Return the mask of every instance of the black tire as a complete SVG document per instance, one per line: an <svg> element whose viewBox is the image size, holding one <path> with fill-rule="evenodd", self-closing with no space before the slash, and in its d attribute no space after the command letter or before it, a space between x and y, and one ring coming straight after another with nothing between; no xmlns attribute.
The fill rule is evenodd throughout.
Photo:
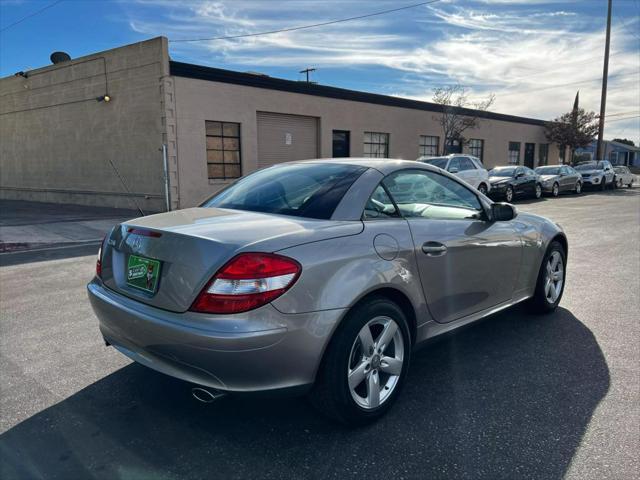
<svg viewBox="0 0 640 480"><path fill-rule="evenodd" d="M483 183L481 183L478 187L478 191L484 195L487 195L487 186Z"/></svg>
<svg viewBox="0 0 640 480"><path fill-rule="evenodd" d="M540 199L542 196L543 192L542 187L540 184L536 184L534 188L535 188L534 193L534 198L536 199Z"/></svg>
<svg viewBox="0 0 640 480"><path fill-rule="evenodd" d="M310 401L317 409L330 418L348 425L362 425L376 420L386 413L396 400L406 379L410 363L411 341L407 320L402 310L394 302L382 297L375 297L358 305L348 313L334 334L326 351L314 386L309 395ZM353 345L360 331L370 320L379 316L385 316L394 320L399 327L404 343L404 355L401 373L395 386L389 397L376 408L366 409L358 405L352 396L349 388L347 374Z"/></svg>
<svg viewBox="0 0 640 480"><path fill-rule="evenodd" d="M554 197L558 197L559 195L559 185L557 182L553 184L552 191L552 196Z"/></svg>
<svg viewBox="0 0 640 480"><path fill-rule="evenodd" d="M561 243L557 241L553 241L549 246L546 251L540 266L534 295L529 301L529 306L534 312L541 313L549 313L555 310L560 302L563 294L566 283L566 253ZM563 281L561 291L555 302L550 303L545 294L546 268L547 263L552 254L559 251L563 264Z"/></svg>
<svg viewBox="0 0 640 480"><path fill-rule="evenodd" d="M577 181L575 189L575 194L581 194L582 192L582 183Z"/></svg>
<svg viewBox="0 0 640 480"><path fill-rule="evenodd" d="M601 191L605 191L606 189L606 177L603 177L603 178L600 185L600 189Z"/></svg>
<svg viewBox="0 0 640 480"><path fill-rule="evenodd" d="M615 183L615 188L621 188L623 187L623 183L622 179L620 179L616 182Z"/></svg>
<svg viewBox="0 0 640 480"><path fill-rule="evenodd" d="M627 186L628 188L632 188L633 184L633 182L629 183Z"/></svg>
<svg viewBox="0 0 640 480"><path fill-rule="evenodd" d="M515 197L513 187L509 185L505 191L505 199L507 202L511 202L513 201Z"/></svg>

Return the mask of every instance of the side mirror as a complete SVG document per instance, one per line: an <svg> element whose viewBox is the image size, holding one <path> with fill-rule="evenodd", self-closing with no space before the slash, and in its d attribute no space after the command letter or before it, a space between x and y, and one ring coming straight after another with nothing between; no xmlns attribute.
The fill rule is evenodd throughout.
<svg viewBox="0 0 640 480"><path fill-rule="evenodd" d="M508 221L514 219L517 215L517 209L512 205L508 203L502 202L498 202L491 205L491 216L493 221Z"/></svg>
<svg viewBox="0 0 640 480"><path fill-rule="evenodd" d="M516 179L519 178L523 177L525 174L521 172L519 174L518 172L515 176Z"/></svg>
<svg viewBox="0 0 640 480"><path fill-rule="evenodd" d="M458 173L459 169L456 167L451 167L448 171L453 174Z"/></svg>

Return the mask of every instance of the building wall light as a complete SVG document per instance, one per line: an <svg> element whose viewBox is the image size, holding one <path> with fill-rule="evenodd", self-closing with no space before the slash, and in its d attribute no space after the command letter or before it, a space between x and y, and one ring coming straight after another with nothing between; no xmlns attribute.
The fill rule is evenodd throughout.
<svg viewBox="0 0 640 480"><path fill-rule="evenodd" d="M99 102L103 102L103 101L107 103L111 101L111 97L107 94L100 96L95 99Z"/></svg>

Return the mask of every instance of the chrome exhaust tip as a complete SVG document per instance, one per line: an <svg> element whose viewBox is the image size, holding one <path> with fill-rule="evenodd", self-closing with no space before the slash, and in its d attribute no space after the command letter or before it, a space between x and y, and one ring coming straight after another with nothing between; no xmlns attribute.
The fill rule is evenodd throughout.
<svg viewBox="0 0 640 480"><path fill-rule="evenodd" d="M224 392L217 390L211 390L199 387L194 387L191 391L193 397L200 402L205 403L211 403L225 396Z"/></svg>

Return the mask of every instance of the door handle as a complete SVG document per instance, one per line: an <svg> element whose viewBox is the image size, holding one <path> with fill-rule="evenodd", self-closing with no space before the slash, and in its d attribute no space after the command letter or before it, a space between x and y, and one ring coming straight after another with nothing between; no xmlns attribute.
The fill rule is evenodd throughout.
<svg viewBox="0 0 640 480"><path fill-rule="evenodd" d="M446 246L438 242L425 242L422 246L422 252L430 256L437 256L445 254L447 250Z"/></svg>

